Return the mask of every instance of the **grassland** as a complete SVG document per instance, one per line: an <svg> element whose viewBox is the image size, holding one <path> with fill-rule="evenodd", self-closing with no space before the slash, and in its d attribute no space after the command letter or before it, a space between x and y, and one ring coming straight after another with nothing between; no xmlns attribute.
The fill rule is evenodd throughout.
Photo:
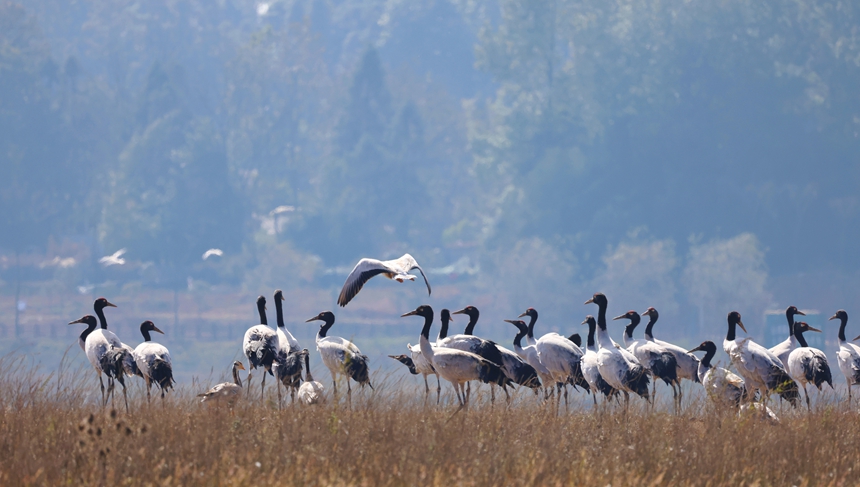
<svg viewBox="0 0 860 487"><path fill-rule="evenodd" d="M234 410L203 408L193 397L203 385L182 386L162 404L156 397L149 405L139 387L132 388L130 415L122 407L103 409L93 402L94 375L89 369L47 373L31 369L20 355L0 359L0 485L15 485L610 485L855 485L860 483L860 413L839 403L820 407L808 414L803 410L782 412L779 426L710 410L701 397L692 398L681 414L672 415L667 402L652 410L633 405L627 415L619 407L585 409L592 399L579 395L566 413L539 403L531 393L519 393L511 404L489 404L485 387L476 394L477 402L463 412L450 405L424 407L423 392L397 374L376 377L377 390L355 392L351 405L342 400L317 407L277 406L273 387L266 405L243 399Z"/></svg>

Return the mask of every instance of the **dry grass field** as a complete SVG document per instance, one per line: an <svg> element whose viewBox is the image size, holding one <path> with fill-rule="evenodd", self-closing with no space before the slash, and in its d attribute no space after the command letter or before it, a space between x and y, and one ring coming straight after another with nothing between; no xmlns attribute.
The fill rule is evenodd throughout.
<svg viewBox="0 0 860 487"><path fill-rule="evenodd" d="M498 401L491 407L484 387L472 408L459 412L455 406L423 406L423 391L402 383L400 374L377 378L377 391L356 391L351 404L330 402L318 407L276 406L274 387L266 405L244 399L234 410L205 408L194 399L204 386L182 386L163 403L155 396L149 406L139 387L132 389L130 414L126 414L120 400L106 410L93 403L94 373L85 369L50 373L30 370L21 356L8 356L0 360L0 485L599 485L855 485L860 483L860 414L841 405L821 406L808 415L805 410L783 411L779 426L712 411L698 396L677 416L666 403L652 411L635 404L627 415L615 405L606 411L582 408L592 400L579 394L567 413L539 403L531 393L519 392L510 406Z"/></svg>

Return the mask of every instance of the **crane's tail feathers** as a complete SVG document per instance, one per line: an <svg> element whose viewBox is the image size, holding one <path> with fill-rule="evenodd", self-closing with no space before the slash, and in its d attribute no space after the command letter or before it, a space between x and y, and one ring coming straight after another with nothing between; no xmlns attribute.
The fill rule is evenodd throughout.
<svg viewBox="0 0 860 487"><path fill-rule="evenodd" d="M364 355L351 354L346 357L345 365L344 365L347 375L358 383L364 385L370 382L369 376L368 357Z"/></svg>
<svg viewBox="0 0 860 487"><path fill-rule="evenodd" d="M649 376L645 368L640 365L629 370L624 379L624 383L631 391L644 398L650 398L648 389L650 381Z"/></svg>
<svg viewBox="0 0 860 487"><path fill-rule="evenodd" d="M677 382L677 362L675 356L668 352L663 352L658 359L652 362L651 367L652 374L657 378L662 379L666 385L670 385L675 382Z"/></svg>
<svg viewBox="0 0 860 487"><path fill-rule="evenodd" d="M151 369L150 377L161 389L163 391L167 389L172 389L175 382L172 373L172 368L170 364L161 359L157 358L154 362Z"/></svg>
<svg viewBox="0 0 860 487"><path fill-rule="evenodd" d="M795 407L797 407L797 403L800 398L799 389L797 383L785 372L782 370L776 378L776 385L773 389L782 399L787 400Z"/></svg>
<svg viewBox="0 0 860 487"><path fill-rule="evenodd" d="M830 368L826 358L817 355L813 358L812 376L813 377L808 377L810 374L807 375L807 380L814 383L816 387L820 390L823 383L827 383L832 387L832 376Z"/></svg>

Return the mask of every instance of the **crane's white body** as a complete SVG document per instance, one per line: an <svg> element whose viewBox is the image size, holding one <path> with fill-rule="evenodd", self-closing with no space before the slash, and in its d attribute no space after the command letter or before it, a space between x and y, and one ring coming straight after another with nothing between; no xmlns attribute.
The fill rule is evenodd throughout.
<svg viewBox="0 0 860 487"><path fill-rule="evenodd" d="M243 351L248 359L251 369L256 368L256 365L251 361L252 345L257 342L262 342L263 346L271 349L274 356L279 348L278 336L275 330L267 325L259 324L248 329L245 334L243 340Z"/></svg>
<svg viewBox="0 0 860 487"><path fill-rule="evenodd" d="M148 386L152 382L151 373L157 361L162 361L172 369L172 361L168 349L164 346L158 343L151 341L145 341L137 346L133 352L134 359L139 371L143 376Z"/></svg>
<svg viewBox="0 0 860 487"><path fill-rule="evenodd" d="M792 379L803 387L808 408L810 408L810 402L808 392L806 386L811 383L820 391L822 382L827 382L832 386L832 380L830 367L825 354L822 350L808 347L799 347L792 350L787 359L787 370Z"/></svg>
<svg viewBox="0 0 860 487"><path fill-rule="evenodd" d="M660 340L646 334L645 340L653 342L666 351L670 353L675 357L677 365L677 377L680 379L686 379L694 382L698 380L698 371L699 361L694 355L689 353L683 348L674 344Z"/></svg>
<svg viewBox="0 0 860 487"><path fill-rule="evenodd" d="M338 375L345 375L349 381L349 378L345 372L346 363L356 356L362 355L360 349L350 341L340 337L332 336L320 337L319 332L316 337L317 350L319 351L322 361L331 373L333 381L336 381Z"/></svg>
<svg viewBox="0 0 860 487"><path fill-rule="evenodd" d="M700 363L698 370L698 377L708 396L714 403L720 406L733 406L739 404L745 393L745 382L741 377L722 367L711 365L707 366Z"/></svg>
<svg viewBox="0 0 860 487"><path fill-rule="evenodd" d="M564 384L574 377L576 365L580 363L583 355L582 350L567 338L555 333L549 333L536 340L535 350L536 348L538 358L551 375L554 383L560 383Z"/></svg>
<svg viewBox="0 0 860 487"><path fill-rule="evenodd" d="M781 342L775 346L768 349L773 355L777 357L786 369L788 368L787 364L788 358L791 352L798 347L797 339L793 336L792 336Z"/></svg>
<svg viewBox="0 0 860 487"><path fill-rule="evenodd" d="M850 391L850 387L856 384L860 384L860 347L850 342L841 339L838 341L839 347L836 353L837 363L841 371L845 377Z"/></svg>
<svg viewBox="0 0 860 487"><path fill-rule="evenodd" d="M538 357L537 349L534 345L530 345L523 347L514 345L514 350L516 354L535 369L544 387L551 387L555 381L549 370L543 365Z"/></svg>
<svg viewBox="0 0 860 487"><path fill-rule="evenodd" d="M768 383L771 377L780 370L787 373L779 359L767 349L748 338L740 339L735 337L735 340L724 340L724 349L738 373L743 379L750 394L757 390L765 397L769 391Z"/></svg>
<svg viewBox="0 0 860 487"><path fill-rule="evenodd" d="M600 376L611 386L620 391L637 393L629 385L626 380L632 370L641 365L632 353L615 343L611 338L606 330L598 326L597 331L597 342L598 346L597 355L597 363Z"/></svg>
<svg viewBox="0 0 860 487"><path fill-rule="evenodd" d="M431 344L428 339L420 335L419 344L422 355L433 367L441 378L451 383L458 391L463 383L473 380L480 380L480 369L486 360L479 356L470 352L448 347L438 347Z"/></svg>
<svg viewBox="0 0 860 487"><path fill-rule="evenodd" d="M89 361L99 375L102 373L101 360L104 355L112 348L123 348L120 340L113 332L101 328L97 328L87 336L84 345L84 350Z"/></svg>
<svg viewBox="0 0 860 487"><path fill-rule="evenodd" d="M623 337L624 344L628 352L632 354L640 364L641 364L651 373L653 364L661 358L661 354L669 352L666 348L653 341L649 341L645 339L634 339L630 337L625 333ZM654 379L656 383L656 377Z"/></svg>
<svg viewBox="0 0 860 487"><path fill-rule="evenodd" d="M227 382L225 383L220 383L214 386L205 393L203 395L201 402L211 404L218 404L224 402L230 403L237 400L242 390L241 386L232 382Z"/></svg>
<svg viewBox="0 0 860 487"><path fill-rule="evenodd" d="M381 274L388 278L402 283L406 280L414 281L416 276L408 273L417 269L424 279L429 296L431 289L425 274L414 258L409 254L405 254L398 259L385 261L369 258L363 258L358 262L345 281L338 299L338 305L344 306L357 295L367 281L373 277Z"/></svg>
<svg viewBox="0 0 860 487"><path fill-rule="evenodd" d="M279 326L276 331L279 350L280 350L287 354L297 352L302 349L298 341L286 327L281 327Z"/></svg>

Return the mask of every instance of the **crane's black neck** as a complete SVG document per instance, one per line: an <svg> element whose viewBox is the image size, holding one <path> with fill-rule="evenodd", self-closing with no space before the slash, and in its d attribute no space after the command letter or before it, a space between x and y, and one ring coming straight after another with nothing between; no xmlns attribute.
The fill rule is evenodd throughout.
<svg viewBox="0 0 860 487"><path fill-rule="evenodd" d="M711 361L714 356L716 352L716 348L714 345L713 347L709 347L705 349L705 353L704 357L700 361L700 363L707 368L711 368Z"/></svg>
<svg viewBox="0 0 860 487"><path fill-rule="evenodd" d="M450 318L446 318L444 315L441 320L441 326L438 338L443 339L447 337L449 325Z"/></svg>
<svg viewBox="0 0 860 487"><path fill-rule="evenodd" d="M840 321L840 325L838 334L838 338L840 341L847 342L847 340L845 334L845 330L847 323L847 317L843 317L839 316Z"/></svg>
<svg viewBox="0 0 860 487"><path fill-rule="evenodd" d="M335 320L333 315L329 316L328 315L323 318L324 322L320 327L318 334L321 338L326 337L327 332L333 325Z"/></svg>
<svg viewBox="0 0 860 487"><path fill-rule="evenodd" d="M726 337L726 340L730 341L734 341L736 336L736 324L732 319L728 319L728 329Z"/></svg>
<svg viewBox="0 0 860 487"><path fill-rule="evenodd" d="M150 330L144 327L141 327L141 332L145 342L149 342L151 341L151 337Z"/></svg>
<svg viewBox="0 0 860 487"><path fill-rule="evenodd" d="M425 319L425 322L421 332L422 336L429 341L429 334L433 319L433 313L434 312L430 311L423 315Z"/></svg>
<svg viewBox="0 0 860 487"><path fill-rule="evenodd" d="M265 306L265 301L261 300L258 300L257 304L258 310L260 317L260 323L264 325L268 325Z"/></svg>
<svg viewBox="0 0 860 487"><path fill-rule="evenodd" d="M282 300L276 297L275 302L277 325L280 328L285 328L284 318L283 317Z"/></svg>
<svg viewBox="0 0 860 487"><path fill-rule="evenodd" d="M93 320L88 323L87 322L87 327L79 336L80 339L85 342L89 334L93 332L96 328L97 324L95 320Z"/></svg>
<svg viewBox="0 0 860 487"><path fill-rule="evenodd" d="M95 310L96 314L98 317L100 324L101 328L106 330L107 328L107 323L103 307L96 307Z"/></svg>
<svg viewBox="0 0 860 487"><path fill-rule="evenodd" d="M633 332L640 322L640 318L638 314L635 313L630 315L629 320L630 318L630 322L625 328L625 333L628 339L633 339Z"/></svg>
<svg viewBox="0 0 860 487"><path fill-rule="evenodd" d="M802 332L799 324L795 323L794 330L794 336L797 340L800 346L805 348L809 346L807 342L803 336L803 332Z"/></svg>
<svg viewBox="0 0 860 487"><path fill-rule="evenodd" d="M305 353L304 356L306 375L306 381L308 382L312 382L313 380L310 367L309 364L309 354Z"/></svg>
<svg viewBox="0 0 860 487"><path fill-rule="evenodd" d="M795 324L794 317L795 313L791 307L787 308L785 313L788 324L789 332L788 337L796 336L795 329Z"/></svg>
<svg viewBox="0 0 860 487"><path fill-rule="evenodd" d="M240 387L242 387L242 383L239 374L239 370L238 368L234 363L232 371L233 375L234 383Z"/></svg>
<svg viewBox="0 0 860 487"><path fill-rule="evenodd" d="M516 349L517 348L522 348L521 342L522 338L526 335L527 332L526 329L520 329L514 338L513 343Z"/></svg>
<svg viewBox="0 0 860 487"><path fill-rule="evenodd" d="M600 329L605 331L607 328L606 314L607 308L608 303L604 302L605 301L601 301L597 303L598 305L598 310L597 325Z"/></svg>
<svg viewBox="0 0 860 487"><path fill-rule="evenodd" d="M530 319L527 330L527 335L530 339L534 339L534 327L538 318L538 314L536 310L532 310L529 314Z"/></svg>
<svg viewBox="0 0 860 487"><path fill-rule="evenodd" d="M474 329L479 317L479 313L476 309L473 313L469 314L470 319L468 323L465 328L464 333L466 335L473 335Z"/></svg>
<svg viewBox="0 0 860 487"><path fill-rule="evenodd" d="M646 338L653 338L652 330L659 317L656 312L652 311L649 315L649 321L646 326L645 330L645 334Z"/></svg>
<svg viewBox="0 0 860 487"><path fill-rule="evenodd" d="M587 337L587 347L591 348L595 346L595 340L594 338L596 326L596 322L593 320L589 320L587 324L589 329Z"/></svg>

